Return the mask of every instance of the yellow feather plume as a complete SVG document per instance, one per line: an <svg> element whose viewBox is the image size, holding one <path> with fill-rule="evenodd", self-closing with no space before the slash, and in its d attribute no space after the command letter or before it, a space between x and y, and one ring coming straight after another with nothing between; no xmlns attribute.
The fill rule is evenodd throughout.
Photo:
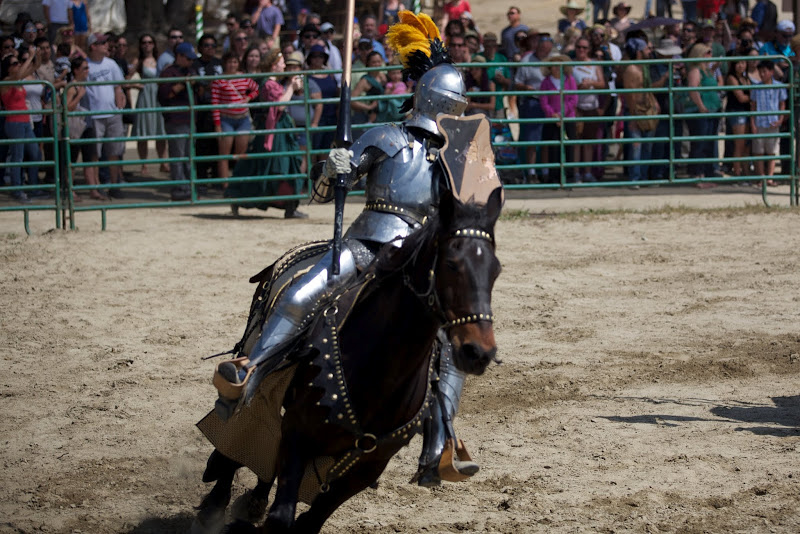
<svg viewBox="0 0 800 534"><path fill-rule="evenodd" d="M397 51L404 66L408 67L410 56L417 50L421 50L426 56L431 57L430 40L441 38L438 29L430 17L424 14L416 15L410 11L401 11L397 14L400 21L390 27L387 33L386 38L388 45Z"/></svg>

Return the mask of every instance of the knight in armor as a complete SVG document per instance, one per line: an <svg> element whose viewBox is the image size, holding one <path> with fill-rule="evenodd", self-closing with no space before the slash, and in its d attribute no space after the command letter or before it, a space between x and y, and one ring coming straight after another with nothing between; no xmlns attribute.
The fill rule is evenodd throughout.
<svg viewBox="0 0 800 534"><path fill-rule="evenodd" d="M386 40L397 50L405 67L404 73L417 82L410 111L404 123L379 126L366 131L349 149L333 148L327 160L316 165L311 172L317 202L332 199L332 184L338 175L346 174L350 185L365 181L366 205L344 235L339 258L340 274L330 277L333 249L329 249L313 266L291 284L273 305L259 337L248 354L249 363L240 370L231 364L220 364L218 371L225 379L235 384L248 374L248 367L257 369L245 389L245 397L252 394L263 376L282 362L284 350L295 341L306 319L315 309L319 301L351 280L373 260L378 250L387 243L400 247L404 238L416 231L437 211L439 188L446 182L438 152L445 141L435 119L440 113L461 116L467 105L465 84L439 37L438 29L429 18L404 12L400 23L391 27ZM465 374L455 368L449 355L450 346L444 333L440 331L439 340L441 348L435 399L426 425L419 471L415 479L420 485L431 486L440 484L439 462L447 439L457 442L451 422L457 411ZM460 476L451 480L460 480L477 473L478 465L470 461L461 461L456 458L452 464ZM240 399L229 399L221 394L216 406L218 415L225 420L235 409ZM409 33L425 36L409 45Z"/></svg>

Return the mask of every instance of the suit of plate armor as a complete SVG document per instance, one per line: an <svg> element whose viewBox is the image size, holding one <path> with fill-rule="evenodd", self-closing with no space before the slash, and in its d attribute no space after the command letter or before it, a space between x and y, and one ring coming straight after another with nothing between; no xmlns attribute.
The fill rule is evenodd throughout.
<svg viewBox="0 0 800 534"><path fill-rule="evenodd" d="M437 211L439 180L443 179L437 155L443 139L435 120L439 113L461 115L466 107L465 87L459 72L451 64L442 64L425 73L417 84L414 109L404 124L380 126L366 131L351 148L350 165L354 183L366 177L366 206L345 234L340 255L340 274L329 281L332 256L331 249L308 271L294 281L274 305L258 340L250 353L248 367L257 366L280 358L281 349L294 339L303 320L325 293L352 280L359 270L370 262L381 245L391 242L400 247L403 239L421 227L425 220ZM426 438L420 466L437 464L448 433L444 421L450 421L458 407L458 399L466 376L448 360L440 365L439 391L446 399L443 406L433 406L432 413L441 417L434 417ZM438 477L433 466L433 474L420 479L421 484L429 485L438 484ZM326 167L325 172L327 177L331 171Z"/></svg>

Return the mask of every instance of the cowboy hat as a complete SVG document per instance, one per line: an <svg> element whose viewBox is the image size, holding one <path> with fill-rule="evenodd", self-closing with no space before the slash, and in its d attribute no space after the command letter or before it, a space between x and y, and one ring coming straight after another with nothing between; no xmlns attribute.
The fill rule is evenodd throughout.
<svg viewBox="0 0 800 534"><path fill-rule="evenodd" d="M661 55L666 56L673 56L681 54L682 50L672 39L668 38L664 38L659 42L659 46L655 48L655 52Z"/></svg>
<svg viewBox="0 0 800 534"><path fill-rule="evenodd" d="M568 0L566 5L560 6L560 10L563 15L567 15L567 10L572 9L577 10L579 15L581 13L586 9L578 4L576 0Z"/></svg>

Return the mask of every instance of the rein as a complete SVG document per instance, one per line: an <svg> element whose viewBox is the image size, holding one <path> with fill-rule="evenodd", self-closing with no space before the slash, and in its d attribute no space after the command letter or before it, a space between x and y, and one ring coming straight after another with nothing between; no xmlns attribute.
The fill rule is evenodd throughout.
<svg viewBox="0 0 800 534"><path fill-rule="evenodd" d="M435 268L438 260L438 239L434 244L436 248L431 267L428 273L428 287L421 291L415 287L411 278L407 273L403 275L404 283L416 297L420 299L443 324L441 328L446 330L452 327L482 321L493 322L494 317L493 313L474 313L459 317L451 321L447 321L444 309L435 286L436 282ZM482 239L494 244L492 234L483 230L472 228L463 228L455 231L450 238L463 238Z"/></svg>

